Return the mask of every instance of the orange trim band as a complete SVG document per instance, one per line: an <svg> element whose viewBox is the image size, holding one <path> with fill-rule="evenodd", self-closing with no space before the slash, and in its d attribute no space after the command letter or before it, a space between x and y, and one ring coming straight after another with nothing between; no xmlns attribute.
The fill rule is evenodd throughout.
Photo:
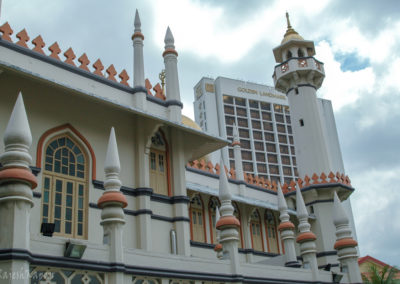
<svg viewBox="0 0 400 284"><path fill-rule="evenodd" d="M334 249L338 250L339 249L347 247L354 247L358 245L357 241L356 241L351 238L345 238L343 239L337 240L334 245Z"/></svg>
<svg viewBox="0 0 400 284"><path fill-rule="evenodd" d="M138 37L142 38L143 41L144 39L144 35L140 32L135 32L132 36L132 40L134 40L134 38Z"/></svg>
<svg viewBox="0 0 400 284"><path fill-rule="evenodd" d="M233 226L236 227L240 227L240 221L234 216L222 216L218 221L216 225L216 228L219 229L223 229L223 227L229 227Z"/></svg>
<svg viewBox="0 0 400 284"><path fill-rule="evenodd" d="M48 130L44 133L43 133L38 142L37 150L36 163L36 167L41 168L42 158L43 145L46 138L52 134L58 131L65 129L70 129L74 134L78 136L88 149L89 150L92 161L92 180L96 180L96 158L93 150L87 139L77 130L71 125L68 122L67 124L61 125Z"/></svg>
<svg viewBox="0 0 400 284"><path fill-rule="evenodd" d="M297 244L298 243L302 243L306 241L311 241L316 240L316 237L314 233L310 232L306 232L299 234L296 239Z"/></svg>
<svg viewBox="0 0 400 284"><path fill-rule="evenodd" d="M0 184L4 181L13 180L19 180L27 182L30 185L31 189L35 189L37 186L37 180L35 176L27 169L19 168L8 168L1 171L0 172Z"/></svg>
<svg viewBox="0 0 400 284"><path fill-rule="evenodd" d="M171 53L176 55L177 57L178 55L178 54L176 50L171 48L167 48L167 50L166 48L162 55L164 57L166 55Z"/></svg>
<svg viewBox="0 0 400 284"><path fill-rule="evenodd" d="M233 141L231 145L234 146L239 145L240 146L241 145L239 141Z"/></svg>
<svg viewBox="0 0 400 284"><path fill-rule="evenodd" d="M285 222L281 223L278 227L279 232L280 231L288 229L292 229L291 230L295 228L294 224L292 222L288 221L289 222Z"/></svg>
<svg viewBox="0 0 400 284"><path fill-rule="evenodd" d="M120 192L113 191L111 192L105 192L99 199L97 204L99 208L103 208L106 203L111 202L117 202L122 204L122 208L125 208L127 205L127 200L125 196Z"/></svg>

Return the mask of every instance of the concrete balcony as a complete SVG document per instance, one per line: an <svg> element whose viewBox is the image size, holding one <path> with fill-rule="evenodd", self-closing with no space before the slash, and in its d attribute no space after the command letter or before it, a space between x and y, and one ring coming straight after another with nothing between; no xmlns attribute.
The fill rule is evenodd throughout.
<svg viewBox="0 0 400 284"><path fill-rule="evenodd" d="M275 66L273 77L275 86L276 89L285 93L291 88L293 83L297 85L300 84L310 84L314 86L318 89L320 87L325 76L324 69L324 64L313 57L295 57L287 60L280 64Z"/></svg>

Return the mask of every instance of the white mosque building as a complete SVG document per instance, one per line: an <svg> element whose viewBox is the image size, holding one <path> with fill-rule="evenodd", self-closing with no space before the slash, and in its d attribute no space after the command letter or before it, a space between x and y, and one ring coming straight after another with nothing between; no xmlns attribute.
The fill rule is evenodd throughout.
<svg viewBox="0 0 400 284"><path fill-rule="evenodd" d="M274 80L276 89L287 95L294 137L299 178L281 185L274 180L247 173L242 168L241 143L237 125L232 128L232 142L197 129L193 122L182 116L177 63L178 54L170 28L166 31L164 57L166 86L165 93L158 83L153 87L144 75L143 40L139 15L136 11L133 36L134 64L133 84L125 70L117 72L113 65L105 68L99 59L91 65L86 54L76 56L72 48L62 52L57 43L47 45L40 35L31 38L25 30L14 32L10 23L0 23L0 128L2 139L0 143L0 283L174 283L362 283L357 261L357 244L342 203L354 190L349 179L334 161L342 159L331 152L320 116L316 93L324 78L323 64L314 58L314 43L303 39L289 25L283 41L274 51L276 62ZM233 167L224 158L218 163L198 159L230 144L233 151Z"/></svg>

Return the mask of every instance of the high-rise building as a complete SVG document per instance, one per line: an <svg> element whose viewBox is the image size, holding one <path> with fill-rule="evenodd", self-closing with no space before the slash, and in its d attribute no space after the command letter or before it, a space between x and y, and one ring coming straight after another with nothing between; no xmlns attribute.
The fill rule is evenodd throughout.
<svg viewBox="0 0 400 284"><path fill-rule="evenodd" d="M272 180L289 182L299 176L298 171L290 111L286 95L272 87L265 85L222 77L214 79L204 77L194 86L195 99L194 106L195 120L203 130L211 134L233 141L233 125L237 124L239 132L244 172ZM317 99L318 106L320 111L320 120L324 125L324 131L329 133L331 148L335 149L331 158L339 159L342 166L341 156L331 104L329 100ZM230 145L222 151L226 162L229 158L230 167L234 167L233 147ZM219 161L220 151L211 154L210 159L215 163ZM343 166L338 170L343 172Z"/></svg>

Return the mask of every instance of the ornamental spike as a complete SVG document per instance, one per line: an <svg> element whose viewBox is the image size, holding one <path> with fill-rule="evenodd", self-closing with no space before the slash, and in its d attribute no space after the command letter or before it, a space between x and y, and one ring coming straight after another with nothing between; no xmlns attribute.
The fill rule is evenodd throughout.
<svg viewBox="0 0 400 284"><path fill-rule="evenodd" d="M134 22L134 26L135 28L134 32L141 32L141 22L138 10L136 9Z"/></svg>
<svg viewBox="0 0 400 284"><path fill-rule="evenodd" d="M120 167L120 163L114 127L112 127L111 130L108 145L105 162L104 163L104 169L106 177L105 183L104 185L106 190L118 191L121 185L121 181L119 179Z"/></svg>
<svg viewBox="0 0 400 284"><path fill-rule="evenodd" d="M297 184L296 185L296 199L297 215L299 219L301 219L303 218L307 220L308 218L308 213L302 196L301 191Z"/></svg>
<svg viewBox="0 0 400 284"><path fill-rule="evenodd" d="M279 184L278 182L277 196L278 194L278 209L279 211L283 211L288 209L287 206L286 200L285 200L281 186L280 182Z"/></svg>
<svg viewBox="0 0 400 284"><path fill-rule="evenodd" d="M337 195L336 191L334 191L333 213L333 218L335 227L336 226L343 225L347 225L349 224L349 220L347 215Z"/></svg>
<svg viewBox="0 0 400 284"><path fill-rule="evenodd" d="M165 49L170 48L175 49L174 42L174 38L171 31L169 26L168 25L164 41L165 45Z"/></svg>
<svg viewBox="0 0 400 284"><path fill-rule="evenodd" d="M22 93L20 92L17 99L4 134L4 138L3 139L5 147L5 152L0 157L0 161L4 167L21 167L28 168L32 160L28 150L31 145L32 141L32 137L26 112L23 100Z"/></svg>
<svg viewBox="0 0 400 284"><path fill-rule="evenodd" d="M233 127L233 141L236 142L240 142L239 135L238 127L234 122Z"/></svg>
<svg viewBox="0 0 400 284"><path fill-rule="evenodd" d="M222 156L221 154L220 166L221 164L219 183L219 196L221 201L224 200L231 200L231 195L229 191L228 181L225 170L225 164Z"/></svg>

